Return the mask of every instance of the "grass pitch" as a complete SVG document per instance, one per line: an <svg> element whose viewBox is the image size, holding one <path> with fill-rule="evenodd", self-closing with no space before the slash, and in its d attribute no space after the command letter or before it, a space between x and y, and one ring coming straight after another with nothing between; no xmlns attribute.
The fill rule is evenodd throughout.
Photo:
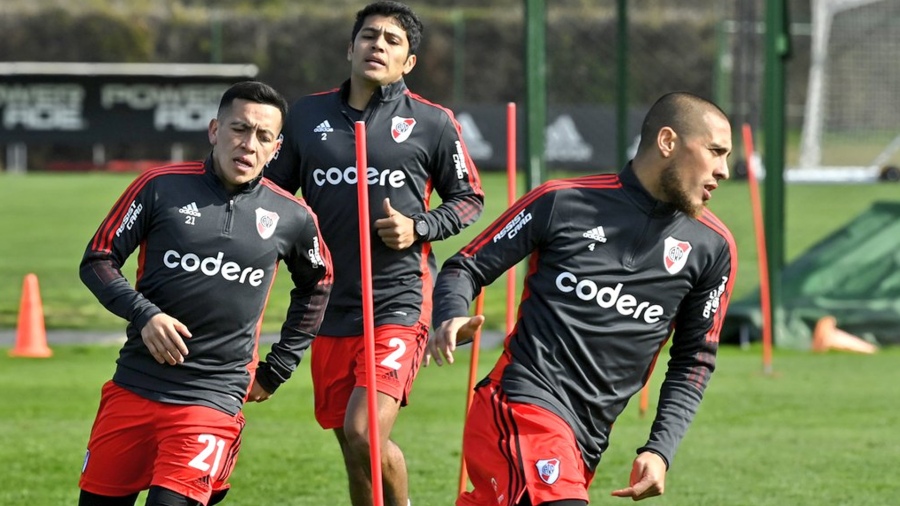
<svg viewBox="0 0 900 506"><path fill-rule="evenodd" d="M666 495L646 503L662 506L728 505L733 506L836 505L896 505L900 487L893 470L900 459L896 433L900 418L896 385L900 382L900 348L886 349L875 355L817 354L775 350L773 374L763 376L759 348L724 347L701 409L668 474ZM0 349L0 464L0 505L58 506L77 502L77 483L90 427L98 405L100 385L112 375L117 346L55 346L52 359L10 358ZM292 379L268 402L246 406L247 423L242 450L232 481L233 487L225 503L233 506L284 505L301 506L349 504L345 474L334 435L320 429L313 419L309 371L305 361ZM452 505L457 487L469 354L462 350L455 365L422 369L409 406L402 411L394 434L408 461L412 502L417 506ZM626 485L634 450L646 440L661 373L653 377L650 416L640 418L636 398L621 416L612 434L610 449L603 458L591 490L592 504L626 504L608 495L612 490ZM481 352L480 374L486 374L498 354L495 349Z"/></svg>

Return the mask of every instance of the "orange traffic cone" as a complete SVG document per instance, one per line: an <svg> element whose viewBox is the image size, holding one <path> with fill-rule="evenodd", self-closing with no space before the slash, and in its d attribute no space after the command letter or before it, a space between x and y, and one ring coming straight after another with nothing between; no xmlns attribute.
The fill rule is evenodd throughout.
<svg viewBox="0 0 900 506"><path fill-rule="evenodd" d="M831 316L826 316L817 321L813 334L813 339L812 350L815 352L824 352L831 349L869 354L875 353L878 347L858 337L841 330L836 327L836 319Z"/></svg>
<svg viewBox="0 0 900 506"><path fill-rule="evenodd" d="M47 346L47 342L42 303L40 296L37 275L30 273L25 276L23 284L23 291L20 306L15 347L9 351L9 356L18 357L45 358L52 356L52 350Z"/></svg>

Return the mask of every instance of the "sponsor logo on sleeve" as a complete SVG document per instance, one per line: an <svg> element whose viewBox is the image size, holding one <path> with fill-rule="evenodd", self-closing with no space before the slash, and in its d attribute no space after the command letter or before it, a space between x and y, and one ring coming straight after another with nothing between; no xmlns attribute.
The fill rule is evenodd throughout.
<svg viewBox="0 0 900 506"><path fill-rule="evenodd" d="M142 204L139 204L133 201L130 206L119 227L116 232L116 236L119 237L124 230L131 230L135 222L142 210Z"/></svg>
<svg viewBox="0 0 900 506"><path fill-rule="evenodd" d="M541 459L536 462L536 466L541 480L550 485L554 484L558 480L560 471L560 462L558 458L553 458L551 459Z"/></svg>
<svg viewBox="0 0 900 506"><path fill-rule="evenodd" d="M715 289L710 292L703 311L703 316L708 319L717 313L720 304L721 296L725 293L728 277L723 276L721 284Z"/></svg>
<svg viewBox="0 0 900 506"><path fill-rule="evenodd" d="M664 265L667 271L671 274L675 274L681 271L685 265L692 247L688 242L679 240L669 236L664 240Z"/></svg>
<svg viewBox="0 0 900 506"><path fill-rule="evenodd" d="M510 222L506 224L502 230L493 237L493 242L495 243L504 238L512 239L520 232L522 228L532 220L532 215L524 210L523 210L514 217Z"/></svg>
<svg viewBox="0 0 900 506"><path fill-rule="evenodd" d="M320 249L318 237L313 237L313 248L307 251L313 268L317 268L326 266L320 254Z"/></svg>
<svg viewBox="0 0 900 506"><path fill-rule="evenodd" d="M468 174L468 171L466 163L466 158L461 141L455 141L456 152L453 156L454 163L456 171L457 177L460 180L464 179Z"/></svg>
<svg viewBox="0 0 900 506"><path fill-rule="evenodd" d="M276 229L279 218L279 214L260 208L256 208L256 229L262 239L267 239L271 237Z"/></svg>
<svg viewBox="0 0 900 506"><path fill-rule="evenodd" d="M407 140L416 124L416 120L413 118L405 118L397 116L392 118L391 135L394 141L398 143L401 143Z"/></svg>

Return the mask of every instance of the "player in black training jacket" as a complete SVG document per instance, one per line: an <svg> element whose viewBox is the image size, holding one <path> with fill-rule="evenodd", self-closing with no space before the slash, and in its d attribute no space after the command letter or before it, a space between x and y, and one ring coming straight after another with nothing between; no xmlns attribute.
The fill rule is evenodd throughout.
<svg viewBox="0 0 900 506"><path fill-rule="evenodd" d="M324 429L334 429L341 446L349 478L351 503L358 506L372 502L362 310L354 121L364 121L366 126L370 215L373 219L372 260L379 420L385 504L408 504L406 465L400 448L388 438L401 406L405 405L425 350L431 316L431 296L436 265L429 242L453 236L480 217L484 199L476 170L468 155L452 112L422 99L408 90L402 77L414 68L423 25L408 7L396 2L375 2L358 12L347 57L351 67L351 78L336 89L302 98L290 109L281 150L264 174L292 193L299 190L319 217L322 233L335 259L335 284L319 335L311 347L311 363L316 399L316 418ZM433 190L441 196L442 204L430 210L429 201Z"/></svg>
<svg viewBox="0 0 900 506"><path fill-rule="evenodd" d="M305 204L260 176L265 163L274 155L287 106L283 97L266 84L251 81L235 84L223 94L217 115L208 128L213 153L205 160L152 169L137 177L115 204L86 248L79 272L84 283L108 310L129 322L113 378L103 386L100 407L93 426L81 478L80 506L133 506L140 490L149 489L147 505L189 506L215 504L224 497L237 456L244 420L241 409L245 400L263 402L292 374L319 327L332 282L330 256L319 233L315 216ZM284 261L293 282L290 305L279 339L263 362L258 362L259 327L279 261ZM136 281L133 288L120 269L136 248L140 248Z"/></svg>
<svg viewBox="0 0 900 506"><path fill-rule="evenodd" d="M659 353L671 335L670 359L650 436L634 461L629 486L612 494L637 500L663 493L666 471L696 411L714 367L720 329L734 281L737 263L735 243L728 229L704 206L720 181L728 177L726 158L731 150L731 129L725 114L712 103L684 92L664 95L651 108L644 121L637 156L619 173L548 182L527 194L441 268L434 294L436 332L429 351L437 364L450 360L458 340L468 339L483 322L483 316L468 317L469 304L479 291L509 268L530 254L527 278L516 325L505 341L504 352L491 372L477 387L464 431L464 458L475 490L461 494L456 505L586 505L588 489L615 420L649 376Z"/></svg>

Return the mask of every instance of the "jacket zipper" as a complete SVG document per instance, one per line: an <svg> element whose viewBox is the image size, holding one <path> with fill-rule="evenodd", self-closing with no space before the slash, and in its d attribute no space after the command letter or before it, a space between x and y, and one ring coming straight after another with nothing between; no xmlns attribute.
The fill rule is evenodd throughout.
<svg viewBox="0 0 900 506"><path fill-rule="evenodd" d="M232 227L233 216L234 212L234 200L235 199L231 198L228 204L224 226L224 230L223 231L225 235L230 235Z"/></svg>

